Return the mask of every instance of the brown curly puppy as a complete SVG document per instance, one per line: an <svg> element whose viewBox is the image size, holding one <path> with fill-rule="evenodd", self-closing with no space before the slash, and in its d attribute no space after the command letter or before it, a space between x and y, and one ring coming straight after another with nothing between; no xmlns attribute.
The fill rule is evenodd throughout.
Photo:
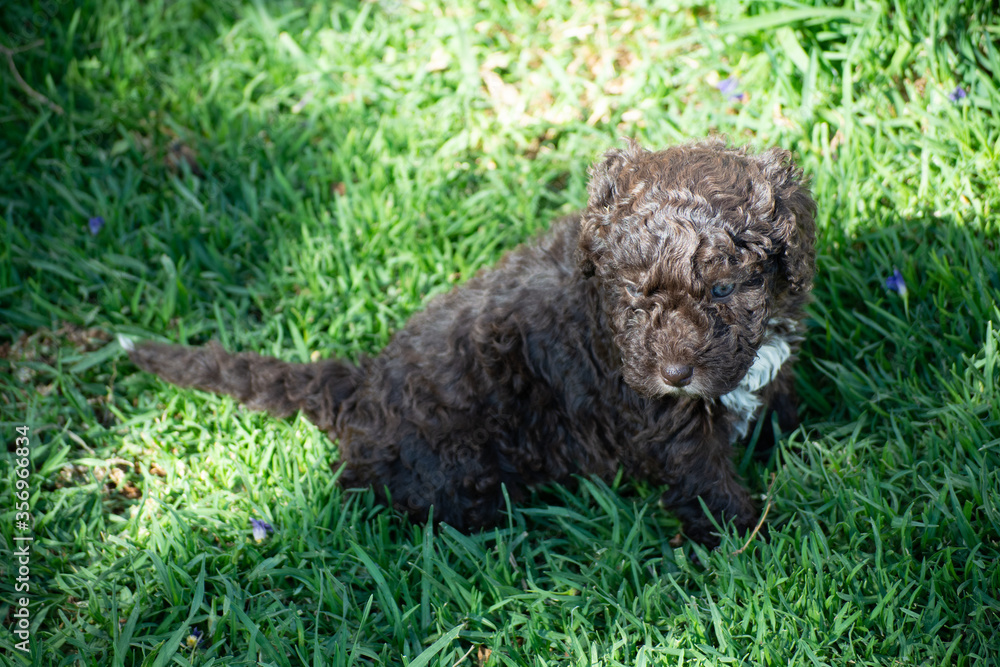
<svg viewBox="0 0 1000 667"><path fill-rule="evenodd" d="M740 531L754 525L757 513L730 460L731 444L744 436L765 405L777 411L785 425L795 421L790 369L799 340L799 324L814 274L814 202L788 152L774 148L758 155L712 140L650 153L631 141L626 149L609 151L591 171L589 206L583 212L557 222L537 240L511 251L499 264L427 304L378 356L353 365L339 359L300 365L248 353L232 355L215 345L196 349L143 342L129 351L136 364L176 384L229 394L250 407L285 416L299 410L340 443L341 483L347 487L369 486L420 522L429 516L467 530L495 521L504 504L502 485L516 501L530 485L588 474L611 478L622 465L628 474L669 486L662 500L681 519L688 538L710 544L718 542L699 498L719 521L733 521Z"/></svg>

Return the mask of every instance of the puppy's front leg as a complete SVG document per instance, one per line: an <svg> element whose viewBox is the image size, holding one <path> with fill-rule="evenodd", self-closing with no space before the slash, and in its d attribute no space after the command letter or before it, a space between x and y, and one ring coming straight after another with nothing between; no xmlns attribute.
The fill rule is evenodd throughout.
<svg viewBox="0 0 1000 667"><path fill-rule="evenodd" d="M683 531L688 538L709 547L717 546L720 540L712 523L700 504L699 499L704 502L712 516L722 525L731 520L741 534L757 524L758 514L748 491L737 478L730 454L727 434L717 431L707 441L671 444L668 465L667 481L671 488L662 496L662 503L682 521Z"/></svg>
<svg viewBox="0 0 1000 667"><path fill-rule="evenodd" d="M764 408L760 410L757 419L750 423L748 431L741 444L748 446L753 436L757 421L763 421L753 454L756 460L765 461L771 456L780 438L789 434L799 426L798 407L798 398L795 390L794 377L790 364L786 364L772 382L768 384L763 393ZM773 416L777 416L777 431L774 427Z"/></svg>

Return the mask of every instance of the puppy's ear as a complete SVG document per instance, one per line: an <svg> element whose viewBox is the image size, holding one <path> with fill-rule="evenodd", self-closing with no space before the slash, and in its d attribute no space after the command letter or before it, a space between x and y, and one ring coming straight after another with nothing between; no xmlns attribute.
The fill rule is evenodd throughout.
<svg viewBox="0 0 1000 667"><path fill-rule="evenodd" d="M793 294L805 293L810 289L815 271L815 223L816 205L802 171L795 166L790 152L779 148L772 148L756 157L771 186L775 204L773 214L775 225L775 236L772 240L785 249L780 258L781 267L789 291Z"/></svg>
<svg viewBox="0 0 1000 667"><path fill-rule="evenodd" d="M628 147L624 149L613 149L606 152L603 160L593 165L589 171L590 179L588 185L589 199L588 208L598 210L608 207L617 195L616 182L624 167L641 149L634 139L628 139Z"/></svg>
<svg viewBox="0 0 1000 667"><path fill-rule="evenodd" d="M609 150L604 155L604 159L592 166L589 172L590 179L588 185L589 199L587 208L581 217L581 229L579 246L576 254L579 265L585 276L592 276L595 271L595 261L599 256L603 243L601 239L601 228L609 225L613 216L613 203L618 196L617 183L625 166L643 150L634 139L629 138L627 148Z"/></svg>

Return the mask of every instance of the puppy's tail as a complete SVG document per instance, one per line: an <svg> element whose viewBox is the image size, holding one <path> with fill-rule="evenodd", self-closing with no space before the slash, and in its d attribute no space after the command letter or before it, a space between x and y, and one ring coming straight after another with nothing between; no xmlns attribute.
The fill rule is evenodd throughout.
<svg viewBox="0 0 1000 667"><path fill-rule="evenodd" d="M361 370L346 362L333 360L307 364L291 363L251 353L230 354L216 343L196 348L148 342L136 343L123 337L118 340L136 365L174 384L232 396L252 409L265 410L279 417L286 417L299 409L322 430L332 430L340 404L354 392L361 380Z"/></svg>

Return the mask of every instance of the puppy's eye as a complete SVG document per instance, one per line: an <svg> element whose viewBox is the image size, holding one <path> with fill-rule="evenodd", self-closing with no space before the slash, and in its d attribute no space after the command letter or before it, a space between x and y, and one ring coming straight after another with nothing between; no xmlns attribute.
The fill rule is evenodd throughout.
<svg viewBox="0 0 1000 667"><path fill-rule="evenodd" d="M625 283L625 288L630 297L635 298L640 298L641 292L637 286L631 283Z"/></svg>
<svg viewBox="0 0 1000 667"><path fill-rule="evenodd" d="M736 283L721 283L714 285L711 289L711 294L714 300L724 300L733 294L736 287Z"/></svg>

